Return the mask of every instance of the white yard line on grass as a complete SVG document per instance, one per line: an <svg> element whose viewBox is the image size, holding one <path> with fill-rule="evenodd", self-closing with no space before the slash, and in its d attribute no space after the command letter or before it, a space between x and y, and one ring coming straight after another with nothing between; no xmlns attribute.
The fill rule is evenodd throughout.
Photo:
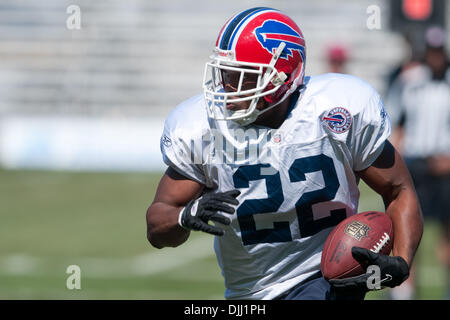
<svg viewBox="0 0 450 320"><path fill-rule="evenodd" d="M80 266L82 274L87 277L95 277L99 278L112 276L149 275L167 271L213 255L213 237L201 236L188 241L178 248L166 248L162 250L152 250L151 252L128 258L75 258L67 261L67 266L72 265L76 265ZM15 254L0 258L0 274L21 275L50 274L54 273L55 266L55 262L48 258L37 257L21 254ZM64 262L58 260L56 263L60 264Z"/></svg>
<svg viewBox="0 0 450 320"><path fill-rule="evenodd" d="M11 274L26 274L33 273L34 271L39 265L42 259L22 254L13 254L15 255L10 255L0 260L1 261L0 266L0 273Z"/></svg>
<svg viewBox="0 0 450 320"><path fill-rule="evenodd" d="M199 235L195 238L189 240L184 244L177 248L166 248L162 250L152 250L148 253L127 258L76 258L67 260L67 265L64 266L64 261L22 254L17 254L0 257L0 275L22 275L27 276L50 275L54 274L58 265L62 265L62 274L65 274L65 268L70 265L80 265L82 276L98 278L137 276L153 275L161 272L165 272L214 255L212 237ZM440 286L445 277L444 270L436 266L424 266L417 268L418 276L418 280L421 286L428 287L436 287Z"/></svg>
<svg viewBox="0 0 450 320"><path fill-rule="evenodd" d="M79 264L82 269L86 268L86 272L89 276L96 277L109 277L112 275L150 275L170 270L187 264L199 259L205 258L214 254L213 249L212 237L200 237L189 241L177 248L167 248L140 255L125 259L89 258L82 259Z"/></svg>

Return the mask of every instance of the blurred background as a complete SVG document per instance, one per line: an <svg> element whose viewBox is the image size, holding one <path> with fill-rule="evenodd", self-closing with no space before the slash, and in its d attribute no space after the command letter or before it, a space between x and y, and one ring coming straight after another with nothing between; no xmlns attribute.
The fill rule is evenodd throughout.
<svg viewBox="0 0 450 320"><path fill-rule="evenodd" d="M384 97L395 128L393 141L400 149L405 137L405 118L400 97L406 84L402 72L412 66L422 65L428 47L448 49L450 31L445 19L450 15L450 5L438 0L377 0L261 1L239 0L220 1L144 0L110 1L66 0L0 0L0 299L223 299L224 285L213 251L213 237L196 233L182 247L159 250L152 248L146 241L145 213L154 196L157 184L165 168L159 150L159 141L165 118L175 106L185 99L201 92L203 69L221 27L231 15L249 7L268 6L280 9L296 21L302 30L307 42L307 76L332 71L353 74L371 83ZM395 294L387 290L369 294L368 299L410 298L421 299L448 299L445 261L450 254L450 247L440 246L443 238L442 219L426 218L424 235L416 260L414 281ZM359 211L384 209L381 198L363 184ZM81 270L81 289L69 290L66 286L68 265L78 265ZM438 140L448 143L450 136L440 135Z"/></svg>

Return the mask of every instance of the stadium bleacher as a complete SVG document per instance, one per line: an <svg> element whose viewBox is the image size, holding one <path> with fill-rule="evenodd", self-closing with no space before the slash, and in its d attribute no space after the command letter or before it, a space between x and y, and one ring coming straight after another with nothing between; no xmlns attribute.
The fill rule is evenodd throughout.
<svg viewBox="0 0 450 320"><path fill-rule="evenodd" d="M201 91L203 66L211 50L220 27L231 14L256 3L249 1L184 1L180 0L86 1L51 0L43 1L3 0L0 5L0 114L65 114L139 116L164 116L180 101ZM308 45L307 74L318 74L326 71L323 61L325 44L338 41L350 47L351 54L348 71L368 81L381 91L384 91L384 77L388 69L400 60L404 52L400 36L389 31L387 1L350 0L346 1L323 0L319 1L260 1L257 5L277 7L291 15L302 28ZM366 10L369 5L378 5L381 10L381 30L369 30L366 26L367 15ZM74 3L81 8L81 30L67 30L66 21L70 15L65 10Z"/></svg>
<svg viewBox="0 0 450 320"><path fill-rule="evenodd" d="M6 168L34 167L42 168L102 170L102 162L105 169L136 169L160 170L164 167L158 149L163 120L175 106L185 99L201 92L204 65L212 50L219 30L229 16L246 8L257 6L274 7L288 13L300 26L306 39L307 53L306 75L313 75L327 72L325 60L327 46L338 42L349 48L350 56L347 71L368 81L384 95L386 85L385 78L390 69L400 61L407 51L401 36L389 30L389 4L387 0L253 1L232 0L228 1L138 0L121 1L57 0L36 1L18 0L1 0L0 5L0 165ZM369 5L380 8L380 29L370 30L367 26ZM72 12L67 8L76 4L80 9L81 29L69 29L66 22L71 20ZM71 149L62 139L71 137ZM107 164L108 159L117 159L114 164ZM123 153L130 154L127 159L120 158ZM116 136L121 136L122 145L117 142ZM144 155L141 149L149 151ZM125 143L132 140L134 144Z"/></svg>

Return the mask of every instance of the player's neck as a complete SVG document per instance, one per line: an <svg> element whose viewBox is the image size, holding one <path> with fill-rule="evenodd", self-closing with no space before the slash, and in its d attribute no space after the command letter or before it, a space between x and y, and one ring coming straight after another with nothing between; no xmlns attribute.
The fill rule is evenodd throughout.
<svg viewBox="0 0 450 320"><path fill-rule="evenodd" d="M257 120L253 123L256 125L264 126L269 128L278 129L284 122L286 118L290 108L291 102L291 97L289 97L278 105L259 116Z"/></svg>

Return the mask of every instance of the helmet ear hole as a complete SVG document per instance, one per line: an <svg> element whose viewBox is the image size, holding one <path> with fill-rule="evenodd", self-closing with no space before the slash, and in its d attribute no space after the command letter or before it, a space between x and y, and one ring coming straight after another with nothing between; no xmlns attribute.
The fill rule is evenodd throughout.
<svg viewBox="0 0 450 320"><path fill-rule="evenodd" d="M291 74L290 73L286 73L285 76L286 76L285 81L285 82L289 82L291 79Z"/></svg>
<svg viewBox="0 0 450 320"><path fill-rule="evenodd" d="M277 85L281 85L281 87L274 93L270 95L267 95L263 97L265 101L266 101L270 104L275 102L280 99L283 94L289 89L289 82L291 74L287 74L283 72L280 72L280 76L275 79L269 83L264 91L268 91L272 89Z"/></svg>

